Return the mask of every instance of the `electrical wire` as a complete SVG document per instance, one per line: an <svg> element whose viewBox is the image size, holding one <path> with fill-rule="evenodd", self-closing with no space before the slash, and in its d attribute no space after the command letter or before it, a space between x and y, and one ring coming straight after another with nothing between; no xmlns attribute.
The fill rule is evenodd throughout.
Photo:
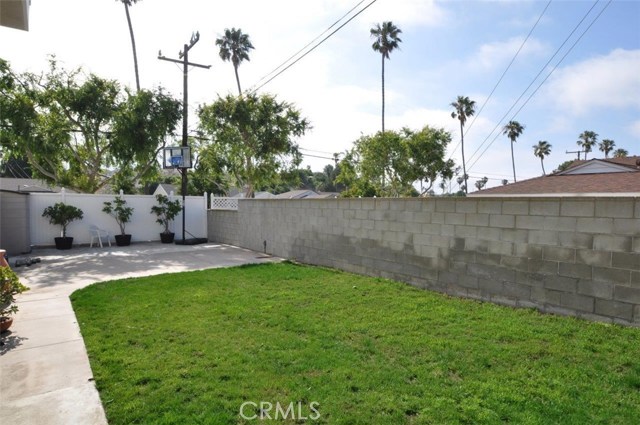
<svg viewBox="0 0 640 425"><path fill-rule="evenodd" d="M317 153L330 155L334 155L334 153L332 152L322 151L310 149L300 147L299 149L302 150Z"/></svg>
<svg viewBox="0 0 640 425"><path fill-rule="evenodd" d="M300 153L302 156L318 158L323 159L332 160L333 162L334 158L326 157L310 154Z"/></svg>
<svg viewBox="0 0 640 425"><path fill-rule="evenodd" d="M542 12L522 43L517 51L493 88L489 95L485 100L477 114L474 115L472 120L468 127L464 131L464 136L466 136L472 127L475 122L477 118L482 112L488 102L516 59L526 43L551 4L552 0L549 0ZM461 139L456 145L449 157L450 160L457 150L461 143Z"/></svg>
<svg viewBox="0 0 640 425"><path fill-rule="evenodd" d="M316 44L312 48L308 50L302 55L267 80L256 88L249 91L253 94L257 92L260 89L272 81L280 75L286 71L321 45L328 39L345 26L367 9L378 0L373 0L365 6L352 16L345 22Z"/></svg>
<svg viewBox="0 0 640 425"><path fill-rule="evenodd" d="M577 44L596 22L611 3L613 0L609 0L607 3L580 35L558 62L519 108L513 115L511 119L512 121L518 114L528 103L531 99L554 72L557 68L564 60ZM498 125L498 127L507 115L516 105L528 90L548 64L550 60L542 69L540 73L536 76L532 82L503 117ZM497 133L493 140L489 144L469 167L469 171L486 152L495 141L500 134L501 133ZM583 18L578 25L580 25L598 2L597 0L592 7ZM552 58L553 59L559 50L566 42L576 29L574 29L565 42L556 52ZM482 145L474 152L471 158L478 152Z"/></svg>
<svg viewBox="0 0 640 425"><path fill-rule="evenodd" d="M352 8L325 30L320 34L288 58L281 64L273 70L265 75L261 78L253 85L249 91L253 92L253 87L254 87L273 74L307 48L325 34L352 12L366 0L361 0Z"/></svg>

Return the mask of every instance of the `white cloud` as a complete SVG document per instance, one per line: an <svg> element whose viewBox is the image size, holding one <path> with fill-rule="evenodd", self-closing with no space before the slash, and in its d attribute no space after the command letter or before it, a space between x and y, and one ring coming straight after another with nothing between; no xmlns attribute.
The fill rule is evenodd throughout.
<svg viewBox="0 0 640 425"><path fill-rule="evenodd" d="M628 126L628 130L631 135L636 138L640 138L640 120L637 120L632 123Z"/></svg>
<svg viewBox="0 0 640 425"><path fill-rule="evenodd" d="M629 50L617 49L605 56L599 56L566 67L556 71L544 92L563 113L579 116L589 113L598 108L640 108L640 50Z"/></svg>
<svg viewBox="0 0 640 425"><path fill-rule="evenodd" d="M480 66L485 69L491 69L505 65L511 60L524 41L524 37L513 37L508 40L489 43L481 45L473 56L470 61L473 66ZM547 54L548 50L547 46L538 40L530 38L523 46L516 61L521 61L525 58L529 58L533 56L541 56Z"/></svg>
<svg viewBox="0 0 640 425"><path fill-rule="evenodd" d="M393 1L384 1L378 2L371 6L362 16L366 16L364 20L369 24L369 20L373 19L373 22L392 21L401 27L414 25L437 26L445 25L450 19L449 13L434 0L395 0Z"/></svg>

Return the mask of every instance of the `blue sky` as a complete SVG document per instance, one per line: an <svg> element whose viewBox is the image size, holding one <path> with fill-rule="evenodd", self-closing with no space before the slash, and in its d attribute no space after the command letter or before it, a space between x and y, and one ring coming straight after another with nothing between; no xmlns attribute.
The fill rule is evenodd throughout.
<svg viewBox="0 0 640 425"><path fill-rule="evenodd" d="M447 128L454 135L450 153L459 141L459 124L450 117L450 104L459 94L471 97L480 108L549 1L466 1L378 0L354 20L294 66L260 90L296 104L311 121L315 129L298 141L308 154L323 156L346 150L362 134L372 134L380 129L380 55L372 51L369 30L377 21L390 20L403 30L403 43L386 64L387 128L434 126ZM526 127L515 147L518 180L541 174L540 161L532 154L532 144L545 139L553 145L551 156L545 162L548 170L573 157L564 151L576 149L575 140L583 130L592 130L634 154L640 153L640 1L552 1L512 66L465 137L466 155L472 181L485 175L491 178L490 185L499 184L502 178L513 179L508 138L491 131L511 118L522 102L501 122L503 116L542 69L542 75L524 95L523 101L560 60L600 11L605 10L515 118ZM230 4L192 0L144 0L131 8L140 64L141 82L144 87L163 86L180 98L182 94L181 72L175 65L156 60L158 49L172 58L197 29L202 37L189 59L214 66L209 71L195 69L190 75L190 108L236 90L232 66L219 60L213 41L228 27L239 27L249 34L256 49L239 70L243 88L249 88L353 7L358 1L341 0L238 0ZM43 69L47 53L54 53L67 67L78 66L133 87L133 68L124 8L115 1L32 0L30 32L0 28L0 57L7 58L18 71ZM595 2L595 7L548 67L543 67ZM317 171L331 161L308 156L304 163ZM492 145L482 156L481 143ZM451 157L461 163L459 148Z"/></svg>

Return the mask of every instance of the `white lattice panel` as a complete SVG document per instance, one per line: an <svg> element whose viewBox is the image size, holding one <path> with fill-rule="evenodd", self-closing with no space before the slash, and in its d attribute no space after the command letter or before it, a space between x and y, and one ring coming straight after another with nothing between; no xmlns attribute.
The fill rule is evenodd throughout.
<svg viewBox="0 0 640 425"><path fill-rule="evenodd" d="M215 197L211 197L211 204L210 209L215 210L238 210L238 198Z"/></svg>

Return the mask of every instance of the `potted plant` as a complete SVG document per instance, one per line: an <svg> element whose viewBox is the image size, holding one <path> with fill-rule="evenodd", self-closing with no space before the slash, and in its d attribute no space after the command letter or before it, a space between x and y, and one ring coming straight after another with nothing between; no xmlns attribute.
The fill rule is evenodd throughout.
<svg viewBox="0 0 640 425"><path fill-rule="evenodd" d="M131 234L126 234L125 229L126 224L130 221L134 208L126 206L126 200L117 195L113 202L104 202L102 211L114 217L120 229L120 235L115 235L116 244L119 246L126 246L130 245L131 238Z"/></svg>
<svg viewBox="0 0 640 425"><path fill-rule="evenodd" d="M169 230L169 225L181 211L181 206L179 200L170 201L168 197L161 194L156 195L156 199L159 205L155 205L151 207L151 212L157 216L156 222L164 227L164 231L160 233L161 243L173 243L175 234Z"/></svg>
<svg viewBox="0 0 640 425"><path fill-rule="evenodd" d="M71 249L73 240L73 237L67 237L66 232L67 226L72 222L83 218L83 211L77 207L60 202L48 207L44 210L42 217L48 217L50 224L62 226L61 237L54 237L56 248L62 250L67 249Z"/></svg>
<svg viewBox="0 0 640 425"><path fill-rule="evenodd" d="M7 331L13 322L13 320L10 316L18 311L18 308L15 304L15 295L19 294L29 289L20 283L19 278L11 268L7 266L0 266L0 332Z"/></svg>

